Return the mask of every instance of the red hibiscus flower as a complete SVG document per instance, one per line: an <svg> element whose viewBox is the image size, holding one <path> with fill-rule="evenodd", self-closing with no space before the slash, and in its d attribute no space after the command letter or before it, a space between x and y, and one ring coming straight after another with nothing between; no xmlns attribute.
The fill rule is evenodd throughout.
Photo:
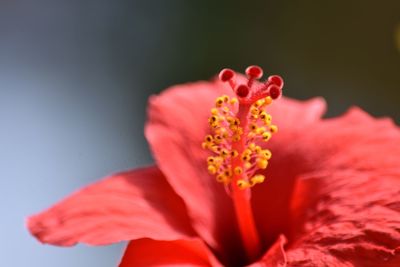
<svg viewBox="0 0 400 267"><path fill-rule="evenodd" d="M28 228L41 242L64 246L70 246L80 242L93 245L103 245L125 240L129 242L120 266L333 266L400 266L400 132L390 119L376 119L354 107L341 117L321 120L326 105L321 98L303 102L281 97L270 106L270 102L280 96L283 83L279 76L272 76L264 83L255 82L262 74L262 69L253 66L247 69L248 81L236 82L234 72L226 69L219 75L222 81L200 82L175 86L150 99L148 120L145 132L155 158L156 166L122 172L82 189L44 212L29 218ZM233 92L227 89L226 83L232 86Z"/></svg>

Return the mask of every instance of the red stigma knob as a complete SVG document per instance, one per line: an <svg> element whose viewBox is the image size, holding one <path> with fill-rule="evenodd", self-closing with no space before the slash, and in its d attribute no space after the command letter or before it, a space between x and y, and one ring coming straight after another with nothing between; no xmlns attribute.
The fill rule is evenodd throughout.
<svg viewBox="0 0 400 267"><path fill-rule="evenodd" d="M244 98L248 96L249 92L249 88L248 86L244 84L239 84L241 85L238 85L235 91L237 96L242 97L240 98Z"/></svg>
<svg viewBox="0 0 400 267"><path fill-rule="evenodd" d="M246 105L250 105L261 99L269 96L271 99L275 99L279 98L282 94L282 89L284 84L283 80L280 76L276 75L271 76L265 81L260 84L256 80L260 79L263 75L263 70L260 66L252 65L246 68L247 83L236 83L236 73L231 69L226 68L222 70L219 74L219 79L223 82L227 82L231 88L238 98L240 104Z"/></svg>
<svg viewBox="0 0 400 267"><path fill-rule="evenodd" d="M230 80L235 76L235 72L233 70L229 69L225 68L227 69L223 69L219 74L219 78L222 82L226 82Z"/></svg>
<svg viewBox="0 0 400 267"><path fill-rule="evenodd" d="M273 75L268 78L268 82L277 86L281 88L283 87L283 80L280 76L276 75Z"/></svg>
<svg viewBox="0 0 400 267"><path fill-rule="evenodd" d="M263 71L261 67L254 65L253 65L246 68L246 74L248 77L249 78L256 79L260 79L263 75Z"/></svg>
<svg viewBox="0 0 400 267"><path fill-rule="evenodd" d="M274 84L273 84L269 86L268 89L270 97L275 100L276 99L281 96L282 93L281 88Z"/></svg>

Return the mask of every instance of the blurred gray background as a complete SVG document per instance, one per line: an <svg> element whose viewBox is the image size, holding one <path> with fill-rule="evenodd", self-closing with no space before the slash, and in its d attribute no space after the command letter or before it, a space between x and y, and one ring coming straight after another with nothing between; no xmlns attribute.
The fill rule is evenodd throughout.
<svg viewBox="0 0 400 267"><path fill-rule="evenodd" d="M389 115L399 122L400 78L400 1L214 1L210 0L196 1L175 0L163 1L133 1L1 0L0 5L0 205L1 210L0 245L0 266L116 266L122 253L123 244L99 248L80 246L65 249L41 245L28 234L24 227L24 221L27 216L42 210L84 185L115 171L135 167L152 162L143 134L146 100L150 94L158 92L170 85L213 77L223 66L242 71L249 64L260 64L267 74L281 74L285 79L285 95L301 99L322 95L329 104L329 116L339 115L352 105L358 105L377 116Z"/></svg>

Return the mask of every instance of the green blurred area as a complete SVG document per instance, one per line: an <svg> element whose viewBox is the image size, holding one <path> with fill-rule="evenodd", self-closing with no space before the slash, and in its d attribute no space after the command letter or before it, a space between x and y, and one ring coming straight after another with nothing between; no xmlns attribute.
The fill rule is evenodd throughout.
<svg viewBox="0 0 400 267"><path fill-rule="evenodd" d="M163 62L157 67L158 75L169 77L162 87L172 83L209 77L224 67L230 67L243 72L245 67L250 64L257 64L263 67L267 74L272 73L282 75L286 82L285 95L302 99L317 96L323 96L329 104L328 115L336 115L345 111L349 106L358 105L377 116L389 115L400 122L400 51L396 43L395 33L400 21L400 1L245 1L225 3L210 0L206 6L203 1L185 6L181 13L183 25L179 25L180 31L167 51L174 54L174 58L167 62ZM177 48L180 52L174 53ZM166 64L169 68L163 69Z"/></svg>

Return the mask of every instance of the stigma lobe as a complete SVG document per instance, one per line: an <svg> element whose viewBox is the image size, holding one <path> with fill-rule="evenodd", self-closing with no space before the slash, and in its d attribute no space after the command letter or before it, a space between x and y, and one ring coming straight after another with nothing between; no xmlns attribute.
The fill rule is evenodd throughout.
<svg viewBox="0 0 400 267"><path fill-rule="evenodd" d="M247 97L250 91L250 90L248 86L244 84L239 84L241 85L238 85L235 91L236 95L241 98L243 98Z"/></svg>
<svg viewBox="0 0 400 267"><path fill-rule="evenodd" d="M231 88L238 98L239 102L242 104L247 104L251 105L258 100L269 96L274 100L279 98L282 94L282 89L284 84L283 80L280 76L276 75L272 75L267 78L267 80L260 85L256 86L254 84L255 81L259 79L263 76L263 70L260 66L253 65L246 68L245 72L247 77L247 84L236 84L236 75L234 71L230 69L223 69L219 74L219 79L223 82L228 82Z"/></svg>

